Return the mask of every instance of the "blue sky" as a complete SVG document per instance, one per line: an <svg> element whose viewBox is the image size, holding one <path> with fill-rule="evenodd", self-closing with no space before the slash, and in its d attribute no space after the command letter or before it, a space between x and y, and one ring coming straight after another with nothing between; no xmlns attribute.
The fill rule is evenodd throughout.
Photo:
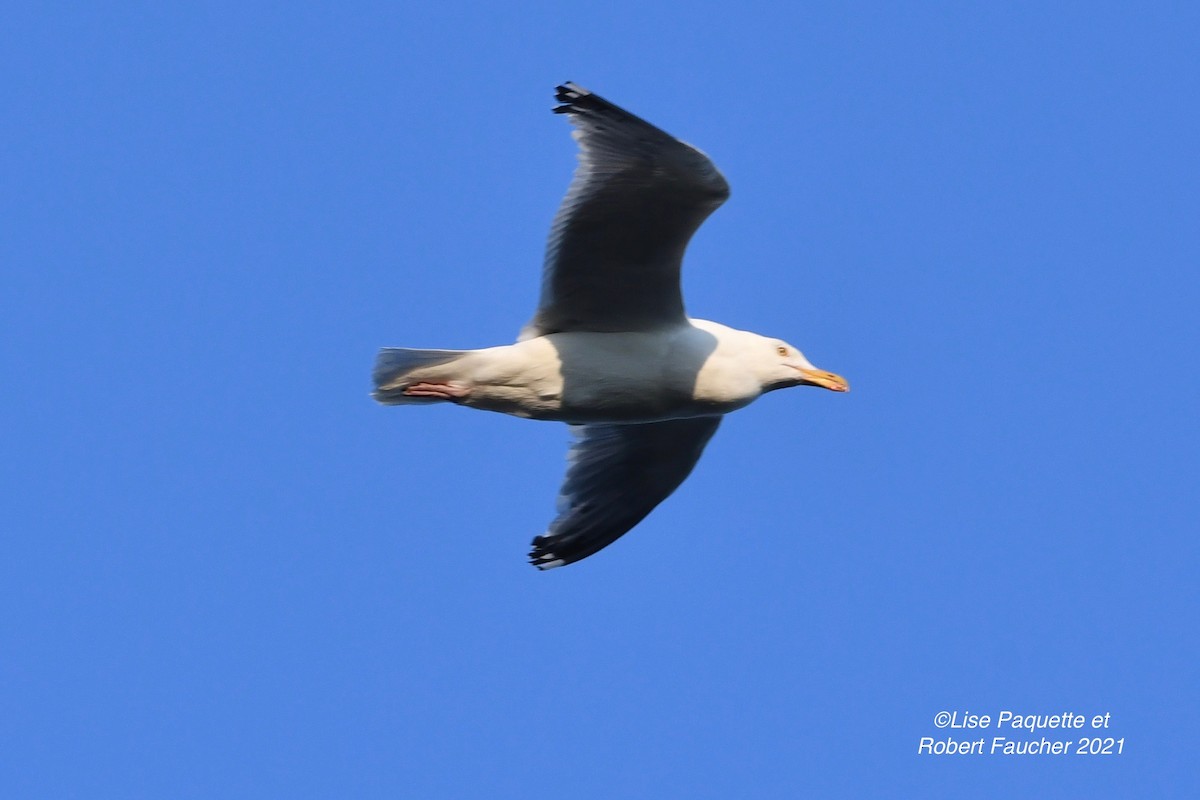
<svg viewBox="0 0 1200 800"><path fill-rule="evenodd" d="M0 561L0 793L9 798L948 797L1197 797L1197 373L1200 160L1196 159L1199 13L1174 3L870 4L608 3L117 4L10 7L0 39L0 197L5 555ZM452 408L380 408L368 399L370 364L379 345L466 348L509 342L534 309L545 232L575 164L567 123L549 113L555 83L573 79L707 151L731 181L733 197L696 235L684 269L689 313L787 339L853 384L849 396L804 389L773 394L727 420L691 479L635 531L588 561L542 575L524 563L528 542L551 518L568 437L565 427ZM1109 714L1121 756L935 757L916 753L939 711L1004 711Z"/></svg>

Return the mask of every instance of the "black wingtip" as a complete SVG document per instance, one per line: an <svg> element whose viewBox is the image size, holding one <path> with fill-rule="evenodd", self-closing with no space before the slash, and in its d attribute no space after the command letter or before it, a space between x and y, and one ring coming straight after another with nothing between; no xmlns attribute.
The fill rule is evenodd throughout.
<svg viewBox="0 0 1200 800"><path fill-rule="evenodd" d="M540 535L533 538L531 550L528 555L529 563L539 570L543 571L564 565L570 562L560 557L548 549L551 537Z"/></svg>
<svg viewBox="0 0 1200 800"><path fill-rule="evenodd" d="M592 92L570 81L556 86L555 97L560 104L552 109L554 113L568 113L578 109L577 103L584 98L592 96Z"/></svg>

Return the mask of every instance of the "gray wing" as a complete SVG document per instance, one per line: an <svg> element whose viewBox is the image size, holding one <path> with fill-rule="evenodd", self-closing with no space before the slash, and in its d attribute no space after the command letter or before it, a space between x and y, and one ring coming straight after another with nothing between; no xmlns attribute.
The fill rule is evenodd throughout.
<svg viewBox="0 0 1200 800"><path fill-rule="evenodd" d="M720 423L720 416L670 420L644 424L571 426L578 438L568 454L569 467L559 496L559 513L545 534L534 538L529 562L543 570L578 561L606 547L635 526L676 489L691 472Z"/></svg>
<svg viewBox="0 0 1200 800"><path fill-rule="evenodd" d="M570 83L557 87L555 112L566 114L576 127L574 135L580 147L578 168L550 230L539 308L521 338L563 331L619 331L652 330L686 321L680 287L680 267L686 245L697 228L729 195L728 183L705 154L583 88Z"/></svg>

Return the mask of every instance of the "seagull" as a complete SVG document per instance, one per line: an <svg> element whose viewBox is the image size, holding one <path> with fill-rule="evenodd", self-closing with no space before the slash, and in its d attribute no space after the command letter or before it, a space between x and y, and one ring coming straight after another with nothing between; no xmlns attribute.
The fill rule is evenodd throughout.
<svg viewBox="0 0 1200 800"><path fill-rule="evenodd" d="M683 253L694 232L730 195L726 180L706 154L570 81L557 87L555 113L566 115L574 127L579 163L549 233L538 308L514 344L471 350L381 349L374 368L374 399L385 405L449 403L531 419L566 422L575 435L554 521L532 543L529 562L542 571L576 562L604 549L633 528L688 477L725 414L744 407L766 392L793 386L816 386L836 392L848 392L846 379L813 366L798 349L781 340L686 316L679 283Z"/></svg>

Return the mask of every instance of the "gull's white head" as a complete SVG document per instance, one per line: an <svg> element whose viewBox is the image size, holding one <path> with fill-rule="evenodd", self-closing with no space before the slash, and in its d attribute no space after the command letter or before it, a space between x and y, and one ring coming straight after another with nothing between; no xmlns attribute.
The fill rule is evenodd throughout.
<svg viewBox="0 0 1200 800"><path fill-rule="evenodd" d="M767 337L758 337L762 340L756 344L754 360L761 373L764 392L794 386L816 386L838 392L845 392L849 390L848 382L842 377L834 373L816 368L798 349L781 340Z"/></svg>
<svg viewBox="0 0 1200 800"><path fill-rule="evenodd" d="M838 374L816 368L798 349L781 340L703 320L691 319L692 327L709 335L707 341L694 339L705 352L711 352L711 341L714 337L719 345L709 358L699 380L707 388L705 393L746 402L766 392L794 386L816 386L837 392L848 392L848 382Z"/></svg>

